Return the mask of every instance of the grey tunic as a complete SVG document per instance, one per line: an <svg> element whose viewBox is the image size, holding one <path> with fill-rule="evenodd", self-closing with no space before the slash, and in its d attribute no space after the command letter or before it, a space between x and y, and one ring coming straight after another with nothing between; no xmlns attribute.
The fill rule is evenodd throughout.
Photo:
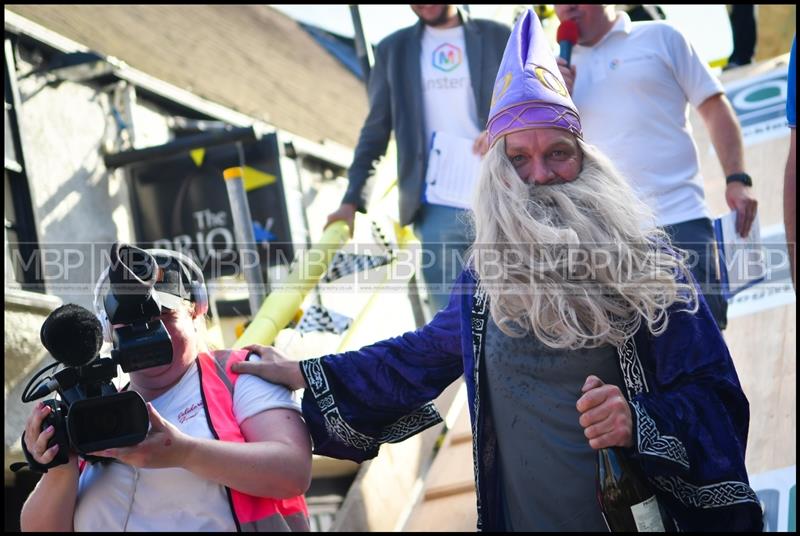
<svg viewBox="0 0 800 536"><path fill-rule="evenodd" d="M491 320L487 329L485 353L486 373L491 410L497 433L504 509L508 530L520 531L607 531L595 494L596 452L591 449L580 425L576 402L582 396L581 389L588 375L594 374L605 382L622 386L616 351L613 347L574 351L550 349L533 336L514 338L505 335Z"/></svg>

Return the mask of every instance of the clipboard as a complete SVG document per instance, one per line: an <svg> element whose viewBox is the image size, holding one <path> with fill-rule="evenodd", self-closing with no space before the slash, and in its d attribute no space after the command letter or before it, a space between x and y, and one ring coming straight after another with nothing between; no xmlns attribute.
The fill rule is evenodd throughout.
<svg viewBox="0 0 800 536"><path fill-rule="evenodd" d="M728 301L738 293L756 284L765 280L767 270L765 256L761 241L759 219L755 218L747 237L740 237L735 229L736 213L732 211L714 220L714 230L717 246L721 287L722 294Z"/></svg>
<svg viewBox="0 0 800 536"><path fill-rule="evenodd" d="M432 136L425 181L425 200L429 203L464 209L471 209L473 193L479 177L482 158L472 152L474 140L457 136L443 132L434 132Z"/></svg>

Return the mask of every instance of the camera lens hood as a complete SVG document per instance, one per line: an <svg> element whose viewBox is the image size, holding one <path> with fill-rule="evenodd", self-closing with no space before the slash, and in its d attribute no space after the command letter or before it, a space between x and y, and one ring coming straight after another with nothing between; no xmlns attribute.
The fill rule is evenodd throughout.
<svg viewBox="0 0 800 536"><path fill-rule="evenodd" d="M126 288L133 293L141 294L149 292L156 283L158 276L158 266L154 257L146 251L132 245L118 242L113 244L111 251L111 264L109 270L109 280L115 289Z"/></svg>

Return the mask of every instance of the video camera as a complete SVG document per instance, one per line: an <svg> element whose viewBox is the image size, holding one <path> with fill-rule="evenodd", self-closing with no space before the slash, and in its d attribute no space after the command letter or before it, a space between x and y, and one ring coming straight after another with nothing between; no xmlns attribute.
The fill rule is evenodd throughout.
<svg viewBox="0 0 800 536"><path fill-rule="evenodd" d="M23 402L30 402L57 390L61 398L44 401L53 409L43 423L42 430L54 424L55 433L48 446L58 443L60 447L56 458L46 466L36 463L22 444L29 466L40 471L68 462L69 446L91 462L101 458L86 456L89 452L137 444L146 438L149 426L147 407L141 396L133 391L118 392L111 380L117 376L117 365L127 372L171 364L173 357L171 338L160 318L164 294L156 290L156 283L167 285L181 284L181 273L167 274L151 254L131 245L116 243L111 248L111 264L98 282L95 292L95 314L75 304L67 304L53 311L42 325L40 336L43 345L57 361L39 372L31 381L22 396ZM59 365L66 365L45 383L41 382L29 393L30 384L48 369ZM114 342L110 357L100 357L99 352L104 339ZM103 285L108 280L108 290L103 293ZM181 297L169 296L179 301ZM102 297L102 307L97 306Z"/></svg>

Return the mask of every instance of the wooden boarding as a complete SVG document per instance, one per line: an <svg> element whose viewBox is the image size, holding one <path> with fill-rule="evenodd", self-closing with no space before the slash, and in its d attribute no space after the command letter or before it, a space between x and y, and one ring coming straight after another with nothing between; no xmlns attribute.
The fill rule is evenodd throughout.
<svg viewBox="0 0 800 536"><path fill-rule="evenodd" d="M746 461L748 472L754 474L795 464L796 458L796 304L792 303L729 319L728 327L723 333L734 361L742 387L750 403L751 416ZM789 128L784 128L781 135L753 143L745 130L745 168L754 180L753 190L759 203L758 214L762 231L776 225L783 226L783 179L789 144ZM724 198L725 180L719 163L711 148L708 134L698 115L694 112L691 117L705 181L706 198L712 214L718 216L729 211ZM788 54L770 60L724 72L721 77L722 84L727 87L746 79L759 77L778 69L785 69L789 58Z"/></svg>
<svg viewBox="0 0 800 536"><path fill-rule="evenodd" d="M471 426L466 402L461 402L458 412L458 416L453 427L447 434L427 476L422 494L407 521L400 529L405 532L475 531L477 520L473 467Z"/></svg>

